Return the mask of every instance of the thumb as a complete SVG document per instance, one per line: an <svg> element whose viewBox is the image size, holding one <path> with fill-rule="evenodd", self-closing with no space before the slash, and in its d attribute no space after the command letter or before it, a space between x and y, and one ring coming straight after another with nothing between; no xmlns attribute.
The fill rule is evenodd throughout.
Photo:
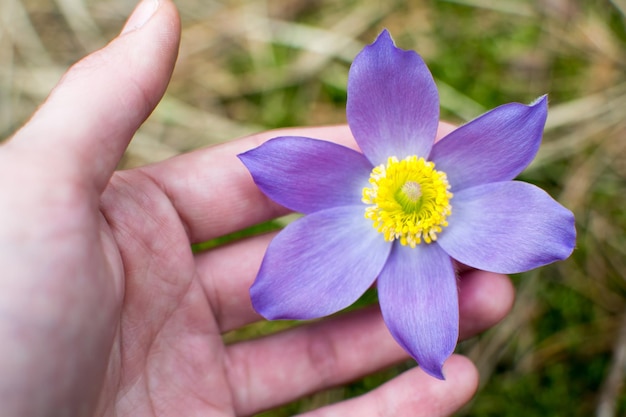
<svg viewBox="0 0 626 417"><path fill-rule="evenodd" d="M10 141L8 145L44 156L45 169L55 170L61 167L78 181L86 181L88 186L95 186L98 192L103 190L134 133L157 105L165 91L175 64L180 38L180 24L177 12L170 0L142 0L131 15L119 36L102 49L91 54L72 66L53 90L49 97L32 118Z"/></svg>

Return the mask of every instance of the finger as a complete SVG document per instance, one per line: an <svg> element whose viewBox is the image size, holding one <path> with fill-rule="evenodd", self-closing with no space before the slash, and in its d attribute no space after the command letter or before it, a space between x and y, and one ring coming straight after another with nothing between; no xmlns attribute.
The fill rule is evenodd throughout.
<svg viewBox="0 0 626 417"><path fill-rule="evenodd" d="M258 189L244 165L238 160L237 155L259 145L270 138L283 135L300 135L331 140L344 144L351 143L351 136L347 126L338 126L304 129L289 129L262 133L179 156L141 169L160 185L173 203L188 231L192 243L206 241L285 214L287 210L270 200Z"/></svg>
<svg viewBox="0 0 626 417"><path fill-rule="evenodd" d="M44 161L52 172L56 168L71 169L77 180L84 180L102 190L119 161L132 136L159 101L168 83L176 59L180 34L179 18L174 5L168 0L145 0L138 5L126 26L123 33L102 49L86 57L71 67L36 114L13 138L10 145L15 148L23 148L32 154L45 155Z"/></svg>
<svg viewBox="0 0 626 417"><path fill-rule="evenodd" d="M359 312L354 312L331 319L331 327L325 323L316 323L308 326L304 326L273 336L281 354L274 350L268 355L267 349L257 344L252 350L245 347L246 343L232 345L227 348L227 374L234 393L234 404L238 415L248 415L283 404L314 392L350 381L406 359L406 354L402 349L390 336L376 309L369 308ZM444 374L447 379L456 379L455 374L444 367ZM436 380L430 376L419 377L425 381ZM348 413L346 415L362 415Z"/></svg>
<svg viewBox="0 0 626 417"><path fill-rule="evenodd" d="M495 273L477 270L471 270L461 274L461 279L459 285L459 303L460 323L459 336L461 340L469 338L484 331L500 322L511 310L514 302L515 292L514 286L508 276Z"/></svg>
<svg viewBox="0 0 626 417"><path fill-rule="evenodd" d="M332 141L355 149L356 145L347 125L310 128L287 129L262 133L191 153L182 155L142 169L162 187L174 203L179 214L186 225L192 242L199 242L208 240L284 214L286 210L270 200L258 190L247 170L238 159L237 155L259 145L272 137L289 135L312 137ZM450 125L441 123L439 137L450 130Z"/></svg>
<svg viewBox="0 0 626 417"><path fill-rule="evenodd" d="M250 238L196 255L196 266L206 295L214 309L214 313L221 331L226 332L263 319L254 310L251 304L249 290L263 257L268 244L276 233L271 233ZM460 338L466 339L491 327L500 321L512 308L514 297L514 288L507 276L494 273L469 269L460 274L459 286Z"/></svg>
<svg viewBox="0 0 626 417"><path fill-rule="evenodd" d="M227 346L226 374L233 393L233 401L237 415L248 415L283 404L316 391L340 384L398 362L406 358L406 353L390 336L377 308L371 307L356 312L352 312L322 321L298 327L257 340L242 342Z"/></svg>
<svg viewBox="0 0 626 417"><path fill-rule="evenodd" d="M445 382L438 380L427 375L419 369L412 369L384 384L378 388L360 397L340 402L302 415L302 417L338 417L349 416L372 417L386 416L403 417L436 417L449 416L468 402L474 394L478 386L478 372L472 363L465 357L454 355L446 361L443 371L446 376Z"/></svg>
<svg viewBox="0 0 626 417"><path fill-rule="evenodd" d="M196 255L196 266L205 295L212 307L214 316L222 333L226 332L263 319L252 307L249 291L250 286L259 269L263 257L269 243L275 233L258 236L251 237L239 242L223 246Z"/></svg>
<svg viewBox="0 0 626 417"><path fill-rule="evenodd" d="M395 341L388 331L377 306L355 311L258 339L233 344L228 347L230 381L233 387L241 387L237 400L243 409L247 406L263 409L273 407L313 392L349 381L406 359L408 355ZM459 299L461 314L460 328L461 338L472 337L476 332L492 326L504 317L512 305L513 289L505 276L473 270L460 279ZM249 300L242 296L239 301L247 305L238 318L254 320L259 317L248 306ZM238 290L247 294L247 284ZM222 311L217 317L227 317ZM489 304L483 301L489 299Z"/></svg>

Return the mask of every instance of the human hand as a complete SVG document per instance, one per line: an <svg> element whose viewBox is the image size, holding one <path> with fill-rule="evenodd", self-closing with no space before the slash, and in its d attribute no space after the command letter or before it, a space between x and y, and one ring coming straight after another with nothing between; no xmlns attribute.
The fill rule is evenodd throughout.
<svg viewBox="0 0 626 417"><path fill-rule="evenodd" d="M187 154L154 165L113 173L129 141L163 94L175 63L180 33L178 18L172 2L146 0L126 25L128 30L104 48L72 67L33 118L0 149L0 220L0 341L0 403L4 414L26 416L53 415L156 415L249 415L330 386L339 385L407 358L405 352L394 342L375 307L336 316L260 339L224 345L221 334L262 319L253 310L247 293L272 235L258 236L195 255L190 246L286 213L259 192L236 155L285 132L269 132ZM445 364L446 381L437 380L414 368L364 396L312 411L310 416L380 415L440 416L452 413L469 400L477 386L477 371L467 359L455 355ZM469 269L460 275L461 338L467 338L498 322L511 307L514 292L506 276ZM292 129L288 133L329 139L355 147L347 127Z"/></svg>

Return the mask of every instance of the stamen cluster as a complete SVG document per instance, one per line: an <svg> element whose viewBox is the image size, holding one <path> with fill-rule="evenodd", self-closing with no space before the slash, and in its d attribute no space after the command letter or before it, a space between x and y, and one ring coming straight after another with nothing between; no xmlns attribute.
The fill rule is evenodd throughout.
<svg viewBox="0 0 626 417"><path fill-rule="evenodd" d="M373 227L382 234L387 241L399 240L401 244L414 248L423 241L429 244L437 239L437 235L448 225L447 218L451 213L450 200L453 196L445 173L435 169L435 164L417 156L409 156L400 161L395 157L389 157L387 163L377 166L372 170L369 181L372 187L364 187L362 201L369 205L365 211L365 217L373 221Z"/></svg>

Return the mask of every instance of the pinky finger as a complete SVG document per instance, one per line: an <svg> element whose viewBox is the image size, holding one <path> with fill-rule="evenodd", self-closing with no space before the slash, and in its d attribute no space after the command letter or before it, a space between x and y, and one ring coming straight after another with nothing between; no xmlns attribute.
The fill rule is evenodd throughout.
<svg viewBox="0 0 626 417"><path fill-rule="evenodd" d="M445 381L438 380L426 374L418 368L413 368L376 389L362 396L318 409L301 415L301 417L341 417L348 416L371 417L391 416L398 417L439 417L448 416L457 411L470 400L475 393L478 386L478 372L470 360L462 356L454 355L447 360L444 366Z"/></svg>

